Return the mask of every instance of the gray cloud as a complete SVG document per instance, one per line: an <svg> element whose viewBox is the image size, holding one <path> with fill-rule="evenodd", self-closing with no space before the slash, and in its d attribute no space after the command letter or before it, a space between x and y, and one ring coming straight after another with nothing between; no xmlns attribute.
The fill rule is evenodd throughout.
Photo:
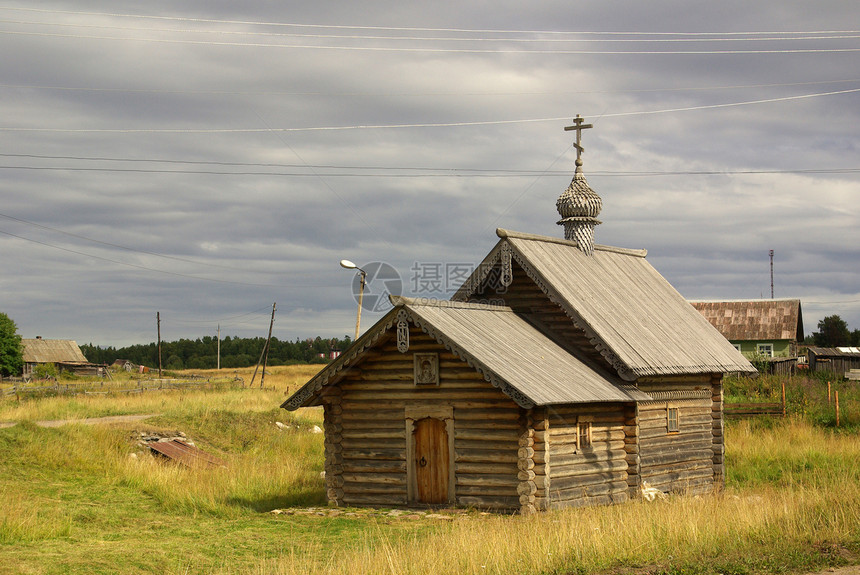
<svg viewBox="0 0 860 575"><path fill-rule="evenodd" d="M648 248L650 262L688 298L769 297L768 249L775 249L775 295L803 298L807 332L825 315L836 313L860 329L860 290L857 179L857 155L858 92L737 106L711 107L860 88L857 52L726 54L647 54L654 51L857 49L857 38L737 41L741 33L840 30L852 27L860 11L854 2L727 2L692 6L673 2L496 4L491 12L485 6L438 3L431 8L390 3L260 4L186 2L182 5L114 3L112 14L169 17L165 20L105 15L102 3L58 1L41 10L0 10L7 19L44 24L7 24L0 37L2 79L0 125L0 215L0 246L0 310L12 317L25 337L38 335L113 345L153 341L155 312L161 310L166 338L210 336L220 322L223 335L264 335L272 302L278 301L277 337L351 335L355 303L350 292L351 273L336 266L339 259L390 262L412 290L415 263L478 263L495 242L495 227L559 236L554 203L572 175L571 135L561 129L578 112L596 125L584 134L586 176L605 201L599 243ZM576 36L577 42L556 42L572 32L711 33L710 41L682 36ZM416 31L288 27L284 23L420 28ZM318 128L452 123L445 127L322 129ZM312 35L413 37L405 40L317 37ZM559 120L481 124L470 123L547 119Z"/></svg>

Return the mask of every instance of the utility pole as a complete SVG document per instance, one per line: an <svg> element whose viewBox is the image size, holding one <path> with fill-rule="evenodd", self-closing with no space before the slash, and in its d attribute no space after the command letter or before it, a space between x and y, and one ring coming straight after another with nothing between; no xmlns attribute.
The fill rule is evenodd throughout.
<svg viewBox="0 0 860 575"><path fill-rule="evenodd" d="M216 333L217 335L217 370L220 370L220 324L218 324Z"/></svg>
<svg viewBox="0 0 860 575"><path fill-rule="evenodd" d="M252 377L249 387L252 387L258 370L260 366L260 364L264 362L264 357L267 362L267 356L269 344L271 337L272 329L276 307L276 301L273 305L268 337L261 352L261 354ZM265 373L265 363L261 377L261 389L262 389Z"/></svg>
<svg viewBox="0 0 860 575"><path fill-rule="evenodd" d="M774 285L773 264L774 250L769 250L770 264L770 269L771 291L771 299L774 299Z"/></svg>
<svg viewBox="0 0 860 575"><path fill-rule="evenodd" d="M157 334L158 365L158 369L159 379L163 378L162 377L162 359L161 346L160 323L160 312L157 312Z"/></svg>
<svg viewBox="0 0 860 575"><path fill-rule="evenodd" d="M270 340L271 340L274 317L276 309L276 301L273 306L268 335L264 350L265 350L265 353L263 361L263 370L261 376L261 383L260 388L263 389L263 385L265 376L265 371L267 364L268 353L270 345Z"/></svg>

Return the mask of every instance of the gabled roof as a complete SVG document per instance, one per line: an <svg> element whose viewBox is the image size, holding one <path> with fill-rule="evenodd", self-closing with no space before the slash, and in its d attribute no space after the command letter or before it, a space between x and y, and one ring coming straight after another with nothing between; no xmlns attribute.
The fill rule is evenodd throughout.
<svg viewBox="0 0 860 575"><path fill-rule="evenodd" d="M501 240L452 299L465 300L479 289L495 263L502 262L508 252L549 299L558 305L588 337L593 345L624 379L632 381L639 377L698 373L755 372L755 368L645 260L645 250L631 250L595 245L593 255L587 256L571 241L498 229Z"/></svg>
<svg viewBox="0 0 860 575"><path fill-rule="evenodd" d="M331 363L280 406L291 410L312 404L323 387L337 382L341 371L360 362L364 353L379 342L382 336L400 321L407 321L417 326L482 374L487 380L521 406L527 408L535 406L582 402L626 402L652 399L648 395L624 383L620 378L598 366L565 350L508 307L445 301L428 301L391 297L395 307L337 359Z"/></svg>
<svg viewBox="0 0 860 575"><path fill-rule="evenodd" d="M860 348L854 347L825 348L821 347L809 346L808 351L817 356L836 357L860 357Z"/></svg>
<svg viewBox="0 0 860 575"><path fill-rule="evenodd" d="M693 307L730 341L750 341L783 340L800 341L804 339L802 319L801 303L799 299L761 299L755 300L705 301L690 301Z"/></svg>
<svg viewBox="0 0 860 575"><path fill-rule="evenodd" d="M86 358L75 341L71 340L50 340L38 338L34 339L22 339L23 351L23 361L26 363L88 363Z"/></svg>

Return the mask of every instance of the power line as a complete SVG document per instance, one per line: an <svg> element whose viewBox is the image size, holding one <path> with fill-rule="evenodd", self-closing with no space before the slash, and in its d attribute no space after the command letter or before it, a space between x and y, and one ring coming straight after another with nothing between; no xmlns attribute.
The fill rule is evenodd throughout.
<svg viewBox="0 0 860 575"><path fill-rule="evenodd" d="M356 170L417 171L424 173L407 174L382 172L370 173L365 171L347 172L314 172L234 171L165 169L76 167L62 166L34 166L0 165L0 170L55 171L121 173L238 176L261 176L310 178L327 177L414 179L419 178L512 178L548 175L569 175L571 170L533 170L457 168L383 167L366 167L354 166L349 169ZM813 168L807 169L691 170L665 171L623 171L589 170L591 176L611 177L636 177L730 175L803 174L848 174L860 172L860 168ZM142 253L193 263L199 263L191 260L149 252ZM132 249L68 233L72 236L123 249ZM340 169L336 166L317 166L309 165L308 168L328 169ZM239 271L248 271L224 266L218 266ZM67 233L51 228L45 228L61 233Z"/></svg>
<svg viewBox="0 0 860 575"><path fill-rule="evenodd" d="M786 34L847 34L860 33L860 30L781 31L708 32L658 32L614 31L579 31L533 30L478 29L460 28L406 27L343 25L250 21L219 19L210 19L174 16L130 14L31 8L0 6L0 9L27 12L140 19L205 23L310 28L334 29L369 30L471 33L539 34L564 35L570 34L593 35L620 35L665 36L669 35L682 36L700 36L705 37L718 35L733 36L740 36Z"/></svg>
<svg viewBox="0 0 860 575"><path fill-rule="evenodd" d="M129 31L134 32L165 32L185 34L195 34L326 39L443 42L496 42L519 43L567 43L576 42L599 43L669 43L791 41L858 39L860 36L852 33L807 33L803 36L798 33L770 33L758 35L708 36L697 35L692 37L688 34L670 38L665 35L640 38L596 38L592 35L577 37L560 38L532 37L466 37L444 36L403 36L355 34L330 34L290 32L254 32L246 30L226 30L138 27L85 23L49 22L14 20L0 20L0 23L18 25ZM570 35L580 35L576 31Z"/></svg>
<svg viewBox="0 0 860 575"><path fill-rule="evenodd" d="M261 287L288 287L284 284L267 284L229 280L215 279L158 269L95 255L36 240L1 230L0 234L59 250L74 254L88 257L111 263L134 268L141 270L190 279L225 284ZM290 285L289 287L297 287L313 288L330 287L326 285Z"/></svg>
<svg viewBox="0 0 860 575"><path fill-rule="evenodd" d="M110 247L137 253L154 256L171 260L203 266L220 268L247 273L247 269L238 268L211 263L203 263L189 259L142 250L99 240L76 234L34 222L22 219L9 215L0 213L0 217L28 225L62 234L67 236Z"/></svg>
<svg viewBox="0 0 860 575"><path fill-rule="evenodd" d="M270 306L264 306L264 307L256 309L252 311L237 315L224 318L218 318L211 320L179 320L180 323L189 324L209 324L213 322L218 322L222 323L247 317L252 315L259 314L265 310L267 317ZM245 322L235 322L235 325L241 325Z"/></svg>
<svg viewBox="0 0 860 575"><path fill-rule="evenodd" d="M566 121L567 116L562 117L456 122L369 125L327 126L284 128L214 128L208 129L132 128L29 128L8 126L0 127L0 131L20 132L89 133L131 133L197 134L238 133L270 133L386 129L462 127ZM789 101L855 93L860 92L860 88L756 100L645 111L597 114L600 118L645 115L713 109Z"/></svg>
<svg viewBox="0 0 860 575"><path fill-rule="evenodd" d="M760 88L804 86L860 82L860 78L803 82L714 86L665 87L641 89L587 90L567 90L500 92L496 91L478 92L439 91L433 92L333 92L305 91L252 91L230 90L189 90L110 88L38 85L16 84L0 84L1 89L72 91L114 93L177 94L204 95L269 95L292 96L361 97L383 96L414 97L493 97L535 95L606 94L659 93L672 93L692 91L710 91Z"/></svg>
<svg viewBox="0 0 860 575"><path fill-rule="evenodd" d="M451 53L496 54L585 55L732 55L777 54L846 53L860 52L860 48L806 48L784 49L678 50L568 50L493 48L489 49L469 48L388 47L384 46L350 46L311 44L280 44L253 42L227 42L207 40L201 40L129 37L117 36L14 31L8 30L0 30L0 34L23 36L88 40L131 41L172 44L266 48L347 51L397 52L410 53Z"/></svg>

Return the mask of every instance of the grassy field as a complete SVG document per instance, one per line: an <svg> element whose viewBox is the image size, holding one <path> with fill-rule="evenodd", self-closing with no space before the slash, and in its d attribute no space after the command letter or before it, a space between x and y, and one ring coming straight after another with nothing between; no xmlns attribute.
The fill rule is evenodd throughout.
<svg viewBox="0 0 860 575"><path fill-rule="evenodd" d="M277 406L319 367L270 367L265 390L222 387L111 396L48 397L0 400L0 421L20 422L0 431L0 573L233 573L237 574L526 573L653 573L726 574L800 572L860 561L860 444L855 429L834 429L813 418L731 423L727 429L727 490L714 497L675 497L651 503L636 501L624 505L546 513L530 517L490 515L464 509L427 514L325 508L322 478L322 435L312 431L322 421L319 409L285 412ZM226 460L226 468L190 469L148 457L135 442L137 431L182 431L200 447ZM37 426L35 421L125 414L155 414L144 422L103 425L70 424L51 428ZM239 373L249 383L249 370Z"/></svg>

